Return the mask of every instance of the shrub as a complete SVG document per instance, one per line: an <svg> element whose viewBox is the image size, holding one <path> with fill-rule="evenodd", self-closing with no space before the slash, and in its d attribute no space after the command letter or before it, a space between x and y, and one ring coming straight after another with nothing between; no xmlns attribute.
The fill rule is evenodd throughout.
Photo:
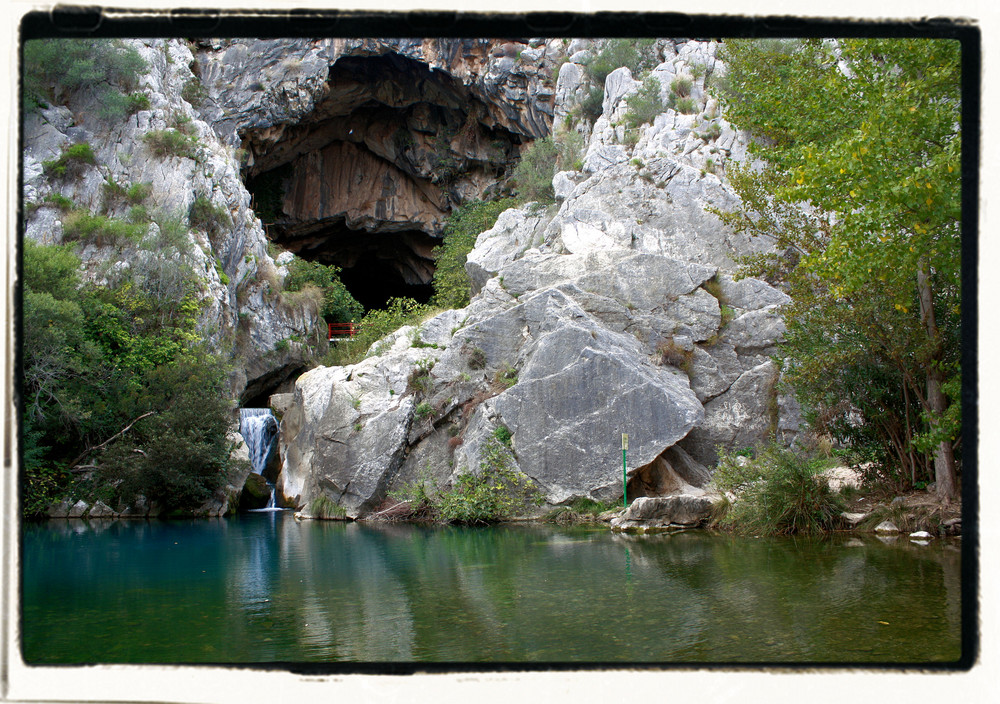
<svg viewBox="0 0 1000 704"><path fill-rule="evenodd" d="M66 176L71 167L82 164L94 164L96 160L91 147L87 142L74 144L66 148L57 159L44 161L42 163L43 170L49 177L62 178Z"/></svg>
<svg viewBox="0 0 1000 704"><path fill-rule="evenodd" d="M556 138L556 146L558 154L556 165L558 170L579 170L582 166L582 158L586 145L582 134L572 129L562 130Z"/></svg>
<svg viewBox="0 0 1000 704"><path fill-rule="evenodd" d="M441 493L439 507L441 517L450 522L469 524L485 524L500 521L522 513L536 500L539 491L529 478L514 467L510 450L494 437L489 437L482 447L482 457L478 474L463 472L458 475L452 488Z"/></svg>
<svg viewBox="0 0 1000 704"><path fill-rule="evenodd" d="M186 82L181 92L182 98L196 108L200 106L208 96L206 91L200 80L193 78Z"/></svg>
<svg viewBox="0 0 1000 704"><path fill-rule="evenodd" d="M101 103L115 103L122 90L133 91L136 78L148 69L148 65L134 48L117 39L34 39L24 43L23 56L24 65L23 78L25 108L33 111L45 103L59 104L70 96L74 91L85 90L94 94ZM127 100L120 105L127 106Z"/></svg>
<svg viewBox="0 0 1000 704"><path fill-rule="evenodd" d="M515 385L518 380L517 371L508 364L504 364L496 373L494 377L494 386L501 390L509 389Z"/></svg>
<svg viewBox="0 0 1000 704"><path fill-rule="evenodd" d="M693 350L681 348L672 339L661 341L657 347L657 351L660 356L660 360L661 364L666 364L679 368L689 375L691 374L693 358L694 354Z"/></svg>
<svg viewBox="0 0 1000 704"><path fill-rule="evenodd" d="M600 86L595 86L590 88L580 105L581 114L592 122L599 118L603 112L603 107L604 91Z"/></svg>
<svg viewBox="0 0 1000 704"><path fill-rule="evenodd" d="M493 437L497 439L502 444L509 448L511 447L512 437L512 433L506 425L500 425L494 430Z"/></svg>
<svg viewBox="0 0 1000 704"><path fill-rule="evenodd" d="M432 251L436 266L433 280L434 294L432 301L433 305L448 308L461 308L469 304L471 287L465 268L467 256L472 249L479 234L492 228L501 213L516 204L512 198L493 201L474 201L451 211L445 224L443 243Z"/></svg>
<svg viewBox="0 0 1000 704"><path fill-rule="evenodd" d="M556 201L552 184L558 153L557 149L551 137L546 137L534 141L526 148L513 172L512 178L516 184L515 190L519 203L525 203L531 201L547 204Z"/></svg>
<svg viewBox="0 0 1000 704"><path fill-rule="evenodd" d="M232 224L229 214L220 206L215 205L206 195L198 194L189 208L188 221L191 227L202 230L211 235L219 233L223 228Z"/></svg>
<svg viewBox="0 0 1000 704"><path fill-rule="evenodd" d="M683 114L692 114L697 112L697 105L693 98L687 97L676 99L674 106L677 111Z"/></svg>
<svg viewBox="0 0 1000 704"><path fill-rule="evenodd" d="M670 88L673 93L680 98L689 96L693 85L691 80L685 77L678 77L671 81Z"/></svg>
<svg viewBox="0 0 1000 704"><path fill-rule="evenodd" d="M161 157L172 156L197 159L197 140L190 137L174 129L152 130L143 135L143 140L155 156Z"/></svg>
<svg viewBox="0 0 1000 704"><path fill-rule="evenodd" d="M657 58L652 50L655 40L648 38L639 39L624 38L607 40L604 44L592 57L586 65L586 70L597 83L603 84L608 74L620 67L628 67L633 75L654 67L657 62Z"/></svg>
<svg viewBox="0 0 1000 704"><path fill-rule="evenodd" d="M487 361L485 352L481 348L477 347L469 351L468 365L471 369L480 370L485 368Z"/></svg>
<svg viewBox="0 0 1000 704"><path fill-rule="evenodd" d="M117 219L95 214L83 209L79 209L70 212L62 219L64 240L91 242L100 246L117 246L129 243L139 243L146 233L148 228L142 224L136 224Z"/></svg>
<svg viewBox="0 0 1000 704"><path fill-rule="evenodd" d="M843 507L840 497L830 490L828 483L818 474L821 469L816 461L804 458L787 449L772 444L758 450L755 458L749 459L732 453L720 452L712 483L717 490L732 495L732 501L719 521L720 526L745 534L765 535L822 532L833 528Z"/></svg>
<svg viewBox="0 0 1000 704"><path fill-rule="evenodd" d="M318 262L310 262L297 257L287 264L288 273L284 282L285 291L292 292L301 290L310 285L315 287L320 292L321 314L328 322L338 322L345 323L360 319L364 313L364 308L350 293L339 277L340 268L333 265L324 265Z"/></svg>
<svg viewBox="0 0 1000 704"><path fill-rule="evenodd" d="M44 203L51 205L63 211L68 211L72 210L76 207L74 201L71 199L58 193L48 194L44 199Z"/></svg>
<svg viewBox="0 0 1000 704"><path fill-rule="evenodd" d="M628 98L628 108L624 117L625 124L632 128L636 128L643 124L651 123L655 117L663 111L663 104L660 98L660 81L653 75L644 80L640 88Z"/></svg>
<svg viewBox="0 0 1000 704"><path fill-rule="evenodd" d="M414 414L417 419L422 420L426 418L432 414L433 409L428 402L425 401L418 404L414 410Z"/></svg>

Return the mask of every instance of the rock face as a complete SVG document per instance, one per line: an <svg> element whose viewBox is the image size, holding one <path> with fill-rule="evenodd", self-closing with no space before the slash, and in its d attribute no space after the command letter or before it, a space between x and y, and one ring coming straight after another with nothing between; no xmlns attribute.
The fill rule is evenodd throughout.
<svg viewBox="0 0 1000 704"><path fill-rule="evenodd" d="M315 305L280 297L282 273L269 254L263 227L251 208L251 197L243 183L234 149L198 112L186 87L199 85L191 67L197 65L189 47L181 40L128 40L148 64L147 72L137 77L137 90L145 94L150 105L119 121L100 118L101 106L85 93L69 94L67 103L25 115L23 163L25 212L24 235L38 242L58 244L67 239L65 223L76 212L100 214L122 223L136 218L135 205L142 206L147 229L142 242L126 240L117 242L83 241L80 253L91 280L100 283L120 269L141 270L178 256L192 268L200 282L199 332L220 352L233 359L236 369L231 381L233 394L246 400L273 390L304 367L311 349L322 352L326 344ZM41 162L58 158L65 148L82 142L91 145L95 162L75 164L73 172L62 179L46 174ZM190 148L160 155L154 153L146 137L172 129ZM190 217L191 207L199 198L218 211L220 221L212 225ZM113 194L142 184L149 193L137 203ZM174 222L182 227L178 240L169 246L161 245L163 229ZM73 205L69 212L56 206L60 199ZM109 274L105 264L116 262Z"/></svg>
<svg viewBox="0 0 1000 704"><path fill-rule="evenodd" d="M199 75L210 97L201 112L223 138L245 150L247 175L260 214L268 223L272 238L305 257L343 266L348 281L372 269L392 274L406 285L428 285L433 275L431 253L451 207L483 196L516 160L522 144L549 133L552 111L551 73L562 42L530 52L522 43L481 39L330 39L322 40L236 40L203 44L198 56Z"/></svg>
<svg viewBox="0 0 1000 704"><path fill-rule="evenodd" d="M662 62L654 71L666 89L674 76L689 76L700 112L687 116L669 108L627 140L620 122L639 83L623 68L607 76L602 114L593 125L578 126L589 137L580 171L558 172L553 180L559 202L547 208L532 205L503 212L492 229L480 234L466 264L474 295L467 309L443 312L416 328L404 328L375 346L363 362L349 367L313 370L299 379L281 426L283 466L278 485L288 502L304 508L322 493L356 517L372 512L389 492L419 481L430 490L448 486L462 470L477 471L486 441L508 435L517 467L535 482L550 506L582 497L605 501L622 495L621 432L630 434L627 467L629 496L695 495L709 480L717 445L736 449L759 441L778 430L779 416L794 417L793 403L776 395L777 371L770 357L778 352L784 329L780 313L788 295L760 280L734 280L734 257L761 251L761 246L727 230L705 206L731 207L737 200L721 174L726 159L742 157L744 146L704 89L705 75L716 69L713 44L658 41ZM587 93L585 71L571 60L560 68L554 111L559 129L567 129L576 103ZM671 503L667 523L689 523L706 512L706 500L684 498Z"/></svg>

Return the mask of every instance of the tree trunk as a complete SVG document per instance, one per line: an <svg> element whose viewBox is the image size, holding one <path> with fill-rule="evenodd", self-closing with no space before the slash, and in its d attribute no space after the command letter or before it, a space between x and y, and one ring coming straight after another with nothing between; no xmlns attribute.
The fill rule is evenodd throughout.
<svg viewBox="0 0 1000 704"><path fill-rule="evenodd" d="M927 400L931 413L932 423L936 423L938 418L942 417L947 407L947 399L942 390L943 374L939 366L940 356L940 341L933 306L933 295L930 278L925 261L921 261L917 274L921 318L935 350L927 364ZM957 498L957 473L954 455L950 440L943 440L934 451L934 459L936 492L939 499L946 504Z"/></svg>

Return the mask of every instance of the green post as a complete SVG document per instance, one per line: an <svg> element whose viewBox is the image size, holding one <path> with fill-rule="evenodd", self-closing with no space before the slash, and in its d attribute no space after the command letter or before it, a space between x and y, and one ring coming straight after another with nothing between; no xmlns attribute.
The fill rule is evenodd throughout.
<svg viewBox="0 0 1000 704"><path fill-rule="evenodd" d="M622 435L623 471L623 507L627 509L627 469L626 456L628 444L628 435L624 433Z"/></svg>

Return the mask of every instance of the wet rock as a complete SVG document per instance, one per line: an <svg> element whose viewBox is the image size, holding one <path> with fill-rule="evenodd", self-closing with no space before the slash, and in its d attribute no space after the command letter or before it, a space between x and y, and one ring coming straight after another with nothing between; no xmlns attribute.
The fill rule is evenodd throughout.
<svg viewBox="0 0 1000 704"><path fill-rule="evenodd" d="M239 495L238 504L238 510L242 511L265 508L270 500L271 490L263 476L255 473L250 473L247 477Z"/></svg>
<svg viewBox="0 0 1000 704"><path fill-rule="evenodd" d="M896 525L890 521L883 521L875 527L875 533L885 533L890 534L899 533L900 529Z"/></svg>
<svg viewBox="0 0 1000 704"><path fill-rule="evenodd" d="M51 518L67 518L73 506L73 503L66 499L65 499L53 504L47 509L47 515Z"/></svg>

